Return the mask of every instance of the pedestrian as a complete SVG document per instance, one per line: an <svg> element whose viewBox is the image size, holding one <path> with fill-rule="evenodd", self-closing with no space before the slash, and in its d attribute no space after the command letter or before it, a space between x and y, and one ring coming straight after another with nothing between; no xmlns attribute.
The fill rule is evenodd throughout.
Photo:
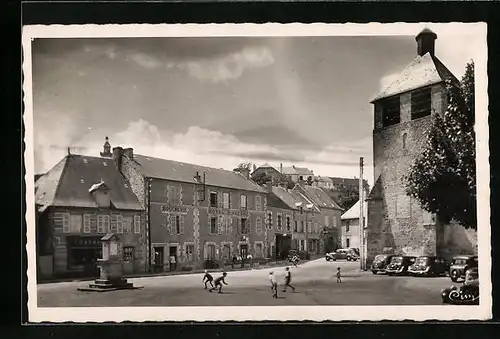
<svg viewBox="0 0 500 339"><path fill-rule="evenodd" d="M206 269L204 272L205 274L203 278L202 283L204 283L205 287L203 288L207 289L207 285L209 282L212 288L214 287L213 282L213 276L211 274L210 275Z"/></svg>
<svg viewBox="0 0 500 339"><path fill-rule="evenodd" d="M340 267L337 268L337 273L336 275L337 279L337 283L341 283L342 282L341 279L341 274Z"/></svg>
<svg viewBox="0 0 500 339"><path fill-rule="evenodd" d="M283 291L284 292L286 292L288 287L292 288L293 291L295 291L295 287L292 285L291 284L291 273L289 267L286 267L285 284Z"/></svg>
<svg viewBox="0 0 500 339"><path fill-rule="evenodd" d="M227 275L227 273L225 272L222 274L223 275L214 280L214 285L210 290L209 288L209 292L211 292L216 289L218 288L218 293L221 293L222 287L222 283L226 284L224 285L229 285L225 282L225 278Z"/></svg>
<svg viewBox="0 0 500 339"><path fill-rule="evenodd" d="M278 288L276 279L272 271L269 274L269 280L271 284L271 289L273 293L272 297L274 298L278 298L277 294L277 290Z"/></svg>

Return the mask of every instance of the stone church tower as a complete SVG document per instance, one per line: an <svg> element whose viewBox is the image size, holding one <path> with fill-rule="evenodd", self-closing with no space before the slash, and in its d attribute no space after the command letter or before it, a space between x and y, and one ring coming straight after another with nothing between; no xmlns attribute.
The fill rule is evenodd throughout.
<svg viewBox="0 0 500 339"><path fill-rule="evenodd" d="M444 229L448 226L439 225L435 217L422 209L419 203L405 194L404 176L425 144L426 132L430 130L432 114L443 114L446 108L445 81L449 80L458 85L458 80L435 55L435 41L438 36L427 28L416 36L417 46L417 56L390 85L389 85L371 102L374 106L374 123L373 138L374 172L375 184L367 199L368 207L368 223L366 239L367 260L369 264L375 255L385 252L410 255L443 255L447 257L468 252L461 249L453 248L454 254L446 249L450 242L457 242L456 237ZM468 247L466 242L458 247Z"/></svg>

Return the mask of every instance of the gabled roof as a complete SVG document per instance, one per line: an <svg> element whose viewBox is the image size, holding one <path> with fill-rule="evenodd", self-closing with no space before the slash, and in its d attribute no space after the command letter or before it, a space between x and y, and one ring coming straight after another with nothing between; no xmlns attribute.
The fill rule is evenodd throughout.
<svg viewBox="0 0 500 339"><path fill-rule="evenodd" d="M377 96L371 101L372 103L379 100L419 88L435 84L440 83L446 80L450 80L457 84L458 82L457 78L451 73L437 57L428 53L423 56L417 56L399 75L394 81L390 84Z"/></svg>
<svg viewBox="0 0 500 339"><path fill-rule="evenodd" d="M275 194L271 191L270 190L267 194L267 206L271 208L276 208L293 210Z"/></svg>
<svg viewBox="0 0 500 339"><path fill-rule="evenodd" d="M297 206L295 205L298 201L288 190L282 187L276 186L274 186L270 189L272 189L272 193L275 195L289 207L287 208L293 209L297 209Z"/></svg>
<svg viewBox="0 0 500 339"><path fill-rule="evenodd" d="M353 219L359 219L360 213L360 201L358 200L352 207L343 214L342 214L341 218L342 220ZM365 216L366 218L367 208L367 203L365 203L363 207L364 207L365 212Z"/></svg>
<svg viewBox="0 0 500 339"><path fill-rule="evenodd" d="M295 198L296 202L302 203L303 208L304 207L309 204L312 204L317 212L321 212L317 205L310 199L308 197L298 190L295 189L291 191L292 196Z"/></svg>
<svg viewBox="0 0 500 339"><path fill-rule="evenodd" d="M310 200L316 205L320 208L329 208L333 209L344 210L325 193L323 189L307 185L300 185L300 184L295 187L299 187L305 193L309 200Z"/></svg>
<svg viewBox="0 0 500 339"><path fill-rule="evenodd" d="M117 168L112 159L71 154L64 158L50 170L36 181L35 203L43 210L50 206L71 207L80 207L97 208L98 206L89 190L93 186L102 182L109 188L109 192L111 203L116 209L133 210L142 210L141 205L124 178Z"/></svg>
<svg viewBox="0 0 500 339"><path fill-rule="evenodd" d="M282 167L282 174L287 175L314 175L312 170L306 168L294 166L289 166L291 167Z"/></svg>
<svg viewBox="0 0 500 339"><path fill-rule="evenodd" d="M267 192L255 182L245 178L242 174L222 169L218 169L186 163L170 160L157 158L136 154L133 159L142 166L141 172L146 177L189 183L196 183L195 177L197 172L202 178L205 171L206 185L263 193Z"/></svg>

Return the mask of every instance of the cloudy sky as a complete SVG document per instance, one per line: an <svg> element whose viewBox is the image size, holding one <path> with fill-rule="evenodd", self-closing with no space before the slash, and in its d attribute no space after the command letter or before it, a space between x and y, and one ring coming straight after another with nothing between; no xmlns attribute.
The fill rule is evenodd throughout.
<svg viewBox="0 0 500 339"><path fill-rule="evenodd" d="M149 38L35 39L32 46L35 161L35 172L40 173L49 169L66 154L67 147L71 147L73 153L96 155L101 151L105 136L109 136L112 146L133 147L136 153L232 170L243 160L259 165L263 163L307 166L319 175L354 177L359 175L359 156L365 157L367 178L372 182L372 106L368 103L417 55L414 36L385 37L369 36L333 37L276 37ZM462 75L465 64L472 57L475 46L466 36L450 33L440 34L439 28L434 30L438 35L436 54L459 79Z"/></svg>

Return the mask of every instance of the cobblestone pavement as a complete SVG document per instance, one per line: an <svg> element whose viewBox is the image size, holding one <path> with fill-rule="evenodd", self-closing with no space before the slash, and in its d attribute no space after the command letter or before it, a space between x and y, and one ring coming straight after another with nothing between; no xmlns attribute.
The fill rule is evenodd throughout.
<svg viewBox="0 0 500 339"><path fill-rule="evenodd" d="M88 282L68 282L38 285L38 307L145 306L228 306L312 305L431 305L441 304L440 290L453 284L447 277L431 278L403 277L392 277L364 272L359 269L359 263L345 262L328 263L323 258L303 264L296 268L291 268L293 279L292 283L296 288L296 292L281 292L285 270L281 268L233 272L229 273L226 279L229 285L223 287L223 293L211 293L204 289L201 282L203 274L194 274L170 276L148 277L129 279L135 285L145 287L141 289L104 292L85 292L77 291L77 286L86 286ZM280 286L278 299L273 299L267 276L273 270ZM342 283L338 284L334 275L337 267L340 267L343 274Z"/></svg>

